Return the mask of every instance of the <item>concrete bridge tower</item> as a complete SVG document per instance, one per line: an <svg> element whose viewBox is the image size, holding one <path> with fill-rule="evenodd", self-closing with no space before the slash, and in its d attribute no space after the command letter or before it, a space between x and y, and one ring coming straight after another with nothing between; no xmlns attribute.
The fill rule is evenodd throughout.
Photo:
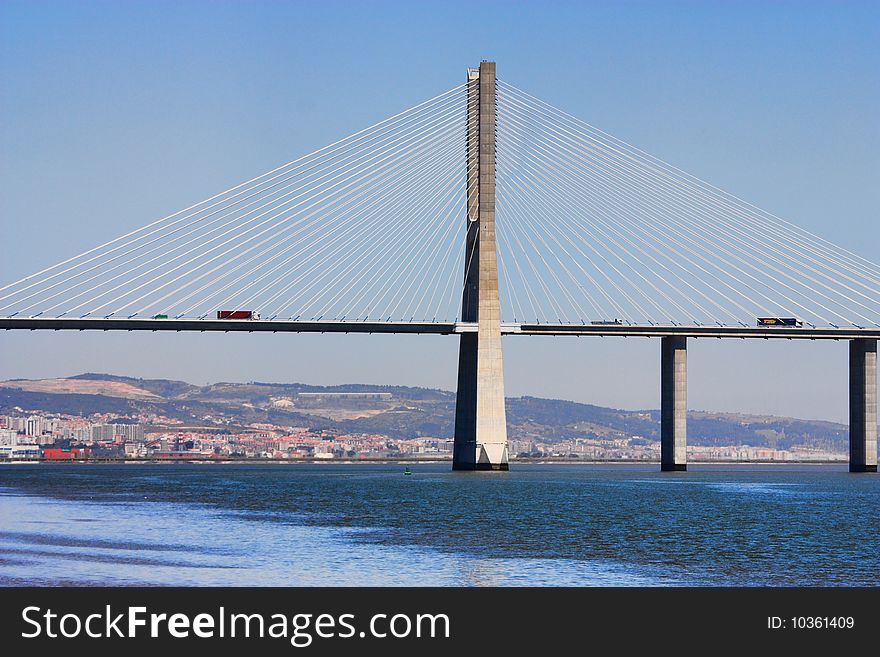
<svg viewBox="0 0 880 657"><path fill-rule="evenodd" d="M463 322L477 322L477 331L461 333L456 404L453 470L508 470L508 456L503 371L495 226L496 62L482 61L479 68L468 70L467 173L467 229L461 318Z"/></svg>

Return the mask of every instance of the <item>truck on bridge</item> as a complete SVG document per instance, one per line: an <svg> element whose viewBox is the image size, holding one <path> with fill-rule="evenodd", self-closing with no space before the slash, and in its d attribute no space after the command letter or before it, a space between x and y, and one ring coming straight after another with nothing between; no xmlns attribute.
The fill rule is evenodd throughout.
<svg viewBox="0 0 880 657"><path fill-rule="evenodd" d="M757 320L757 326L785 326L801 328L803 324L802 320L795 318L764 317L763 317L759 317Z"/></svg>
<svg viewBox="0 0 880 657"><path fill-rule="evenodd" d="M260 313L255 311L247 310L217 310L217 320L231 319L240 320L255 320L260 319Z"/></svg>

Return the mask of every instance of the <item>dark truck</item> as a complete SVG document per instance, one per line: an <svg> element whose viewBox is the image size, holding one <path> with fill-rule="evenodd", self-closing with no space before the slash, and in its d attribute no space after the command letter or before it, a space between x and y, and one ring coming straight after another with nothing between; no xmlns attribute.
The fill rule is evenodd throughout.
<svg viewBox="0 0 880 657"><path fill-rule="evenodd" d="M759 317L757 320L757 326L791 327L801 328L803 324L802 320L795 318L765 317Z"/></svg>

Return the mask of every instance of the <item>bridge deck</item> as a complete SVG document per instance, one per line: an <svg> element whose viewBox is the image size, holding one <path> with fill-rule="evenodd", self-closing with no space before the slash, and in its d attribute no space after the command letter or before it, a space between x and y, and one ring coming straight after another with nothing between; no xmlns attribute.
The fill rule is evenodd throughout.
<svg viewBox="0 0 880 657"><path fill-rule="evenodd" d="M477 323L419 322L266 320L164 319L124 318L17 318L0 318L0 330L57 330L243 332L354 333L425 334L445 335L477 331ZM504 335L596 336L651 337L678 336L688 337L758 339L831 339L880 338L880 328L835 327L760 327L688 325L576 324L546 324L502 323L501 330Z"/></svg>

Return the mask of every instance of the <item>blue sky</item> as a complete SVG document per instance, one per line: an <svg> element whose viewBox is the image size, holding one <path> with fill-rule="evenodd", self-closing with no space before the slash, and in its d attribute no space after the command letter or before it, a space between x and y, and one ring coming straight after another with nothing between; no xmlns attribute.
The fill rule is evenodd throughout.
<svg viewBox="0 0 880 657"><path fill-rule="evenodd" d="M6 283L176 210L384 118L463 81L466 67L494 58L502 78L678 166L872 260L879 260L880 155L880 4L871 2L13 2L0 3L0 201L3 232L0 278ZM352 381L454 387L457 343L443 337L16 334L0 334L0 378L58 376L89 370L194 381L261 380L337 383ZM689 406L696 409L768 412L834 419L846 418L846 344L691 341ZM656 407L659 402L659 341L642 339L512 338L505 339L507 393L557 397L624 407Z"/></svg>

